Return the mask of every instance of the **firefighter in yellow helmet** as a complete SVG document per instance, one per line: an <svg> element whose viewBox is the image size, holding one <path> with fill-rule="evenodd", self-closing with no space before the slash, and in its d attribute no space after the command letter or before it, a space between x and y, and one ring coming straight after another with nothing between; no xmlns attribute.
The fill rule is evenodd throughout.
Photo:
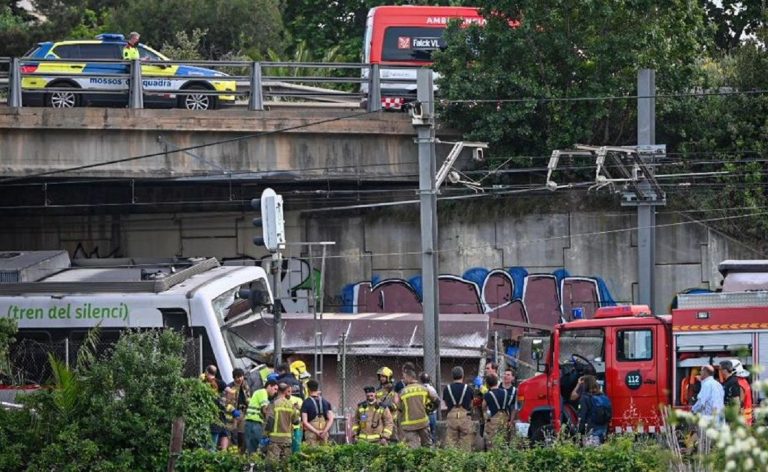
<svg viewBox="0 0 768 472"><path fill-rule="evenodd" d="M307 369L305 362L301 360L296 360L290 364L290 369L293 374L301 383L301 387L302 397L306 399L309 395L307 384L311 376Z"/></svg>
<svg viewBox="0 0 768 472"><path fill-rule="evenodd" d="M394 374L393 369L383 366L377 370L377 376L379 383L379 387L375 393L376 401L380 407L387 409L390 411L394 425L393 433L390 440L397 441L398 437L398 429L397 431L398 421L397 396L394 390Z"/></svg>
<svg viewBox="0 0 768 472"><path fill-rule="evenodd" d="M383 366L377 370L376 374L379 382L379 387L376 391L376 399L380 404L384 404L387 399L393 400L395 395L393 389L394 385L393 372L389 367ZM388 404L383 406L389 407Z"/></svg>

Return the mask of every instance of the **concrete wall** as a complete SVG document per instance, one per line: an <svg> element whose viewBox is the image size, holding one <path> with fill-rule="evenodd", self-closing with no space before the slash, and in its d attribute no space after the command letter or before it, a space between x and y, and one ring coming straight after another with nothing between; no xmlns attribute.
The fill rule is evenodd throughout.
<svg viewBox="0 0 768 472"><path fill-rule="evenodd" d="M591 210L574 206L548 209L531 206L531 201L494 200L481 203L454 203L439 209L440 273L460 275L471 267L500 268L522 266L532 273L564 268L574 275L601 277L617 302L630 302L637 299L635 212L617 206ZM64 249L85 257L132 256L184 256L251 257L259 259L267 254L250 243L256 231L250 224L251 213L217 213L108 216L0 218L0 249ZM394 209L384 209L349 215L326 213L305 214L287 213L287 229L289 241L335 241L336 245L329 249L326 264L326 311L338 309L340 289L347 284L379 278L408 278L420 273L418 206L413 205ZM721 280L716 265L727 258L762 258L760 254L704 225L661 209L657 219L656 305L667 308L676 292L692 287L717 288ZM298 247L290 246L286 255L290 257L307 257ZM313 266L319 268L319 260L315 259Z"/></svg>
<svg viewBox="0 0 768 472"><path fill-rule="evenodd" d="M143 110L80 108L69 110L37 108L0 108L0 157L0 174L6 177L31 175L149 154L158 154L151 157L66 173L67 177L149 178L199 176L221 176L227 173L244 173L281 174L285 180L312 177L363 180L412 180L416 162L415 132L406 113L376 113L324 110L279 110L267 112L252 112L241 110L225 110L202 114L183 110ZM171 152L176 149L211 144L185 153Z"/></svg>

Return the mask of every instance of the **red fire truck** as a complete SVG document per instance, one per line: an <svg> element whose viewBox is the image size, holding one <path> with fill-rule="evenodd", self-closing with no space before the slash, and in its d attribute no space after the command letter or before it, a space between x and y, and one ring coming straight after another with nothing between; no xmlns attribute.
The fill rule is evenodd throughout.
<svg viewBox="0 0 768 472"><path fill-rule="evenodd" d="M518 392L519 419L518 432L534 440L541 440L550 432L573 428L577 423L577 403L570 400L570 396L581 375L594 374L612 402L614 414L609 431L655 433L662 423L660 406L671 405L677 408L690 408L693 384L701 367L707 364L717 366L721 360L739 359L745 368L768 365L768 261L725 261L718 266L725 279L721 291L710 293L694 293L677 295L677 306L670 315L656 316L644 305L606 307L598 309L592 319L573 321L557 325L549 340L549 348L544 356L543 343L534 344L533 355L540 373L522 382ZM761 380L768 375L764 369L758 375ZM753 391L753 397L758 401L758 391Z"/></svg>

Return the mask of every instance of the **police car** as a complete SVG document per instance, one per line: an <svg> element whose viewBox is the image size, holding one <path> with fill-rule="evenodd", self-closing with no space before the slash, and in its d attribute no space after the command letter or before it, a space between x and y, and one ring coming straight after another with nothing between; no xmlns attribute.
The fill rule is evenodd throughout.
<svg viewBox="0 0 768 472"><path fill-rule="evenodd" d="M90 105L113 106L125 106L128 102L129 77L130 67L126 62L111 63L106 60L123 61L123 49L126 44L123 34L100 34L93 40L73 40L41 43L27 54L22 62L22 98L24 106L47 106L57 108L68 108ZM202 91L236 92L236 83L225 74L211 69L192 66L161 63L170 59L142 43L137 46L142 62L142 84L145 92L144 103L147 107L176 107L197 110L213 109L221 105L234 103L235 95L205 95ZM63 90L43 92L47 88L63 89L76 88L97 93L76 93ZM34 59L62 59L68 62L35 62ZM86 62L90 59L96 59L100 62Z"/></svg>

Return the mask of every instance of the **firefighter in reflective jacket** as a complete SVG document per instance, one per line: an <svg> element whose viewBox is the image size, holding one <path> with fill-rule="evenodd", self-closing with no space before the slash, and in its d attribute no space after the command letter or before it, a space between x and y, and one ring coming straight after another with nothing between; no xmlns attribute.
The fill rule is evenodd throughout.
<svg viewBox="0 0 768 472"><path fill-rule="evenodd" d="M750 372L744 368L740 360L734 359L732 362L734 369L734 374L736 375L740 391L741 408L741 412L747 425L753 425L753 402L751 385L748 379Z"/></svg>
<svg viewBox="0 0 768 472"><path fill-rule="evenodd" d="M498 378L492 374L485 380L490 390L483 396L483 403L486 419L484 431L486 446L488 450L504 442L509 431L511 402L508 390L498 387Z"/></svg>
<svg viewBox="0 0 768 472"><path fill-rule="evenodd" d="M355 416L353 419L352 429L353 441L376 443L386 445L392 436L393 430L393 422L392 415L389 409L381 406L376 399L376 388L367 385L364 389L366 396L366 400L358 404Z"/></svg>
<svg viewBox="0 0 768 472"><path fill-rule="evenodd" d="M305 399L309 397L308 382L312 375L308 371L305 362L301 360L298 360L291 363L290 366L291 373L300 381L302 389L301 390L302 394L301 396Z"/></svg>
<svg viewBox="0 0 768 472"><path fill-rule="evenodd" d="M375 394L376 401L381 407L389 409L393 422L393 434L390 440L395 441L399 440L398 431L398 413L396 401L396 394L394 391L394 384L393 371L388 367L384 366L377 370L377 377L380 385Z"/></svg>
<svg viewBox="0 0 768 472"><path fill-rule="evenodd" d="M418 382L416 372L411 369L405 369L403 373L405 386L399 394L398 406L400 426L402 433L402 440L408 447L431 446L431 437L429 428L428 407L429 402L440 402L436 395L433 396L428 389Z"/></svg>
<svg viewBox="0 0 768 472"><path fill-rule="evenodd" d="M290 456L292 452L291 448L294 426L300 424L300 415L299 410L295 408L291 400L291 386L285 383L279 383L277 398L272 405L268 408L266 429L269 440L266 456L268 461L279 461Z"/></svg>

